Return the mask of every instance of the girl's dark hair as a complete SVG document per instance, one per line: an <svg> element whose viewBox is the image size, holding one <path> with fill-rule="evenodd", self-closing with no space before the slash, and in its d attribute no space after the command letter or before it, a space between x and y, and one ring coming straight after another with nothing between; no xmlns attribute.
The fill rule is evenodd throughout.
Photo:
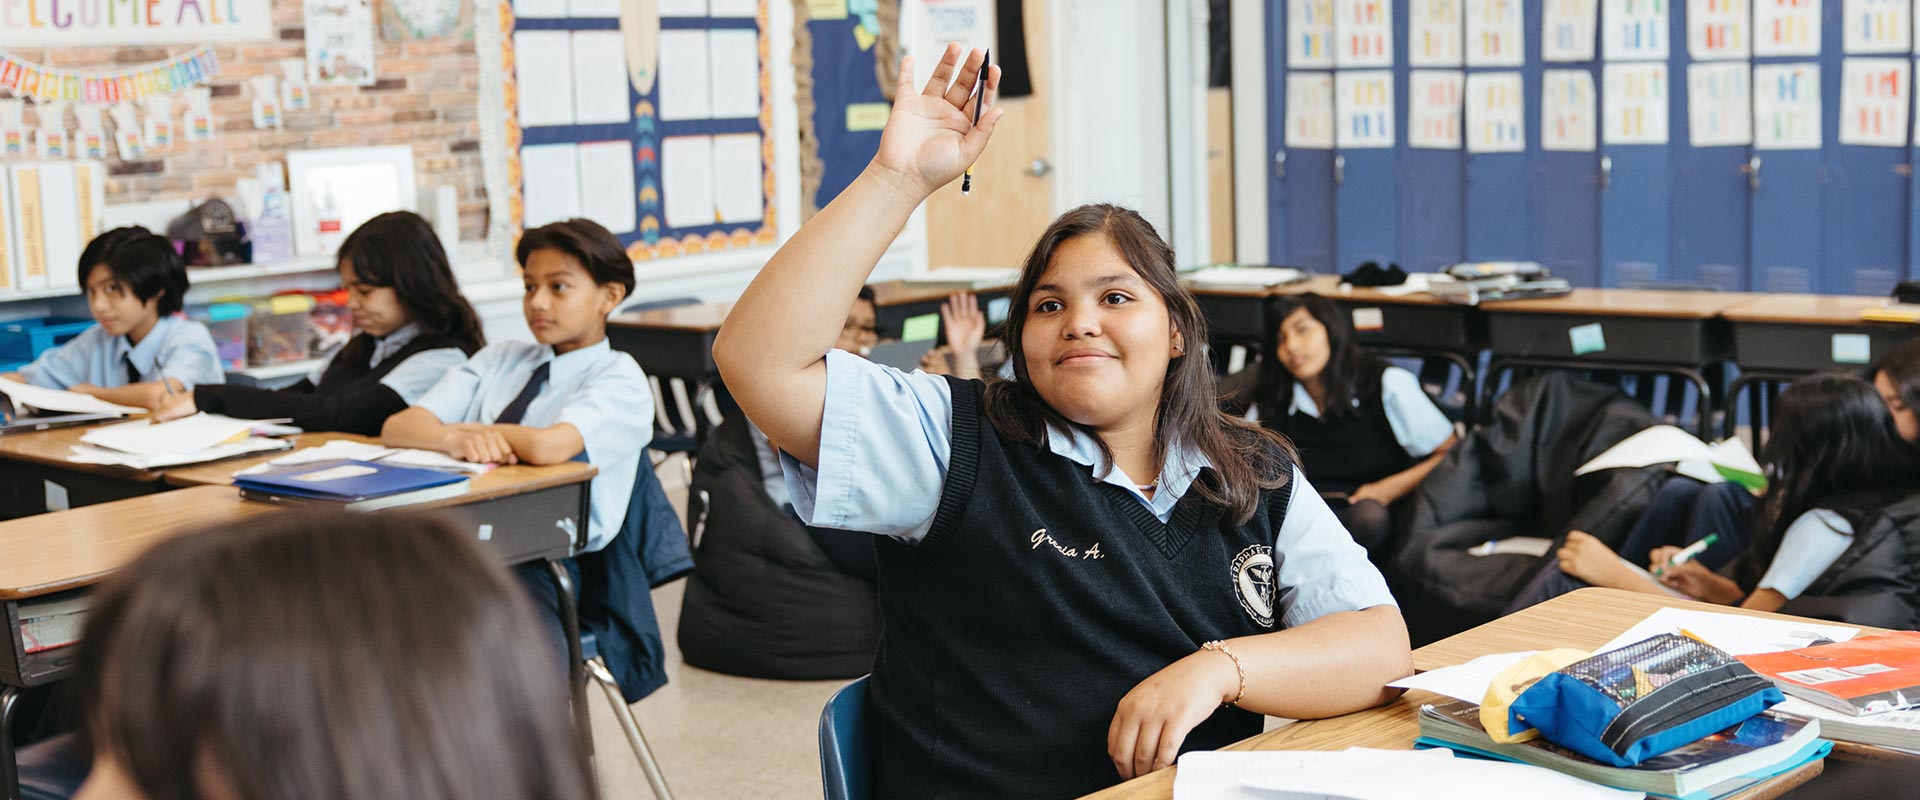
<svg viewBox="0 0 1920 800"><path fill-rule="evenodd" d="M569 717L566 680L524 591L473 539L442 518L407 514L352 515L301 511L168 539L110 578L95 595L78 654L88 737L97 753L112 757L150 800L192 800L216 795L271 800L402 797L435 800L495 797L572 800L595 792Z"/></svg>
<svg viewBox="0 0 1920 800"><path fill-rule="evenodd" d="M1786 529L1807 510L1829 509L1846 518L1856 532L1862 532L1884 506L1913 492L1915 465L1899 437L1887 406L1871 383L1854 374L1821 373L1795 381L1780 394L1762 463L1769 482L1754 521L1754 540L1743 584L1751 586L1775 557Z"/></svg>
<svg viewBox="0 0 1920 800"><path fill-rule="evenodd" d="M415 213L397 210L373 217L351 233L339 248L336 266L350 262L358 281L372 286L392 288L413 323L419 326L421 336L449 336L459 340L470 354L486 344L478 316L459 290L446 253L430 223ZM374 345L371 337L355 337L341 353L342 363L364 363ZM357 354L349 350L365 350L370 352Z"/></svg>
<svg viewBox="0 0 1920 800"><path fill-rule="evenodd" d="M184 260L169 240L139 226L127 226L110 230L94 238L84 249L77 264L78 282L83 292L94 266L105 265L142 303L158 297L157 313L163 317L180 312L190 284Z"/></svg>
<svg viewBox="0 0 1920 800"><path fill-rule="evenodd" d="M1865 375L1871 382L1876 374L1885 373L1909 408L1920 413L1920 336L1903 341L1883 354L1870 365Z"/></svg>
<svg viewBox="0 0 1920 800"><path fill-rule="evenodd" d="M1025 260L1002 333L1014 368L1015 380L988 382L985 411L990 423L1003 437L1045 448L1047 426L1093 432L1056 412L1039 394L1029 379L1023 348L1024 326L1030 312L1029 299L1061 244L1083 235L1104 235L1125 258L1132 270L1165 301L1173 327L1183 336L1186 352L1171 359L1156 414L1154 461L1161 464L1175 441L1198 449L1212 464L1211 477L1193 484L1201 498L1228 509L1221 522L1244 525L1260 508L1260 490L1283 487L1290 477L1291 447L1282 436L1220 410L1216 378L1203 349L1208 341L1207 322L1192 295L1179 284L1172 251L1147 221L1134 211L1109 204L1089 204L1065 212L1044 231ZM1108 470L1113 456L1105 442L1095 435Z"/></svg>
<svg viewBox="0 0 1920 800"><path fill-rule="evenodd" d="M516 248L516 260L524 269L531 254L540 249L553 249L571 256L579 262L598 285L619 284L625 288L625 296L630 297L636 284L634 265L617 237L598 223L585 218L574 218L525 231Z"/></svg>
<svg viewBox="0 0 1920 800"><path fill-rule="evenodd" d="M1354 416L1353 398L1368 396L1378 390L1382 374L1388 364L1354 341L1354 331L1350 319L1331 301L1320 295L1309 293L1276 297L1272 302L1271 315L1277 332L1294 311L1304 309L1326 329L1329 357L1320 379L1326 393L1321 415L1328 419ZM1296 380L1273 353L1262 355L1273 362L1270 368L1263 367L1259 374L1260 388L1256 395L1262 402L1272 404L1271 412L1276 415L1284 413L1291 399ZM1262 419L1278 423L1279 417L1263 413Z"/></svg>

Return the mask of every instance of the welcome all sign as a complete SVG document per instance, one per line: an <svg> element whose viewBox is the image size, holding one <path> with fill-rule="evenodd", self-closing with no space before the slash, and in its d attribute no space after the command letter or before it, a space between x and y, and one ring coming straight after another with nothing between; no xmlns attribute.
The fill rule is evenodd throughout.
<svg viewBox="0 0 1920 800"><path fill-rule="evenodd" d="M0 46L71 46L187 44L218 42L263 41L273 39L271 0L0 0Z"/></svg>

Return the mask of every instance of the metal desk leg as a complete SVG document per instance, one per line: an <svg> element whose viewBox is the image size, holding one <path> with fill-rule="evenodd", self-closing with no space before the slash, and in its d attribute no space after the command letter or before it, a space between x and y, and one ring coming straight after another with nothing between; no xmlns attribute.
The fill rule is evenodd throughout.
<svg viewBox="0 0 1920 800"><path fill-rule="evenodd" d="M21 689L11 686L0 687L0 791L6 800L18 800L21 796L15 746L12 735L12 726L22 693Z"/></svg>
<svg viewBox="0 0 1920 800"><path fill-rule="evenodd" d="M568 680L577 735L584 754L590 757L594 754L590 718L586 704L586 675L580 640L579 624L572 580L564 566L556 561L549 561L548 566L557 583L561 618L568 651Z"/></svg>

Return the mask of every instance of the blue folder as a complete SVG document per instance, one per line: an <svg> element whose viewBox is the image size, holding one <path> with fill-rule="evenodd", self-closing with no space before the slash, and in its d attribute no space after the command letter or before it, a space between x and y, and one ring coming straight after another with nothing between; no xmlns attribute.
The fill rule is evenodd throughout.
<svg viewBox="0 0 1920 800"><path fill-rule="evenodd" d="M312 464L272 473L236 477L234 484L241 489L289 497L344 502L348 503L433 488L468 480L467 476L420 468L393 466L359 460L338 460ZM329 478L329 473L350 468L366 468L374 471L363 475Z"/></svg>

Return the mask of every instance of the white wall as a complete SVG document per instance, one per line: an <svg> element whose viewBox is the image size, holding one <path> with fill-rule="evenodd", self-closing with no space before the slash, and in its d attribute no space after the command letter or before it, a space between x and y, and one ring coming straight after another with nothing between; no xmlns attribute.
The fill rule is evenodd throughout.
<svg viewBox="0 0 1920 800"><path fill-rule="evenodd" d="M1111 202L1136 209L1165 236L1173 219L1170 201L1165 0L1065 0L1054 6L1052 62L1059 90L1055 92L1056 207L1067 208L1090 202Z"/></svg>

